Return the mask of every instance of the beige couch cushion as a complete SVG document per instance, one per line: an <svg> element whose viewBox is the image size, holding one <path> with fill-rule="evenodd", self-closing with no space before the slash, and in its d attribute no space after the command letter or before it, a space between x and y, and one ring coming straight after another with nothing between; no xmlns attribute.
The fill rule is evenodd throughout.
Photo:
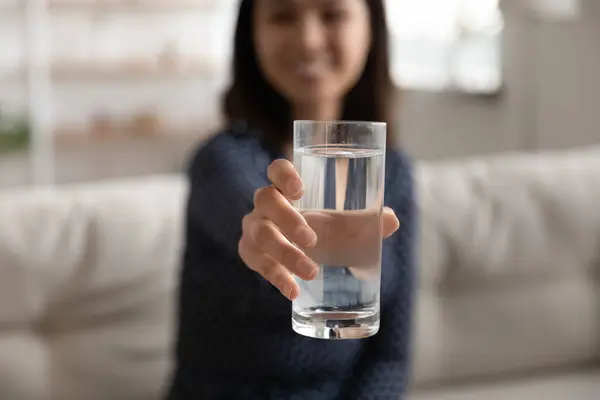
<svg viewBox="0 0 600 400"><path fill-rule="evenodd" d="M594 273L600 266L600 148L541 155L516 155L423 165L418 169L419 205L421 216L421 237L419 257L420 287L417 306L414 383L418 386L442 381L552 368L600 360L600 287Z"/></svg>
<svg viewBox="0 0 600 400"><path fill-rule="evenodd" d="M417 169L418 197L424 238L421 242L422 283L432 286L450 278L453 282L481 284L485 281L508 280L577 274L595 269L600 261L600 213L597 208L600 201L600 147L581 150L541 154L519 154L476 158L461 161L426 164Z"/></svg>
<svg viewBox="0 0 600 400"><path fill-rule="evenodd" d="M157 399L169 373L174 310L174 287L181 243L182 212L186 188L182 177L167 177L113 184L5 193L0 196L0 334L0 399L128 399Z"/></svg>

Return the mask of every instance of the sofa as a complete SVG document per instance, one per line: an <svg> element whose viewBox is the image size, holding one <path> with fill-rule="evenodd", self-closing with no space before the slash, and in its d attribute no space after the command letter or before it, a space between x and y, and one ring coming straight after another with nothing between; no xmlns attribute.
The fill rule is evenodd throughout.
<svg viewBox="0 0 600 400"><path fill-rule="evenodd" d="M415 174L418 191L419 228L418 253L419 278L413 338L411 400L493 400L542 398L546 400L600 399L600 180L600 147L543 154L507 154L433 163L417 163ZM17 189L0 192L0 400L159 400L167 386L173 365L172 357L177 283L183 233L183 210L187 193L186 179L178 174L65 186Z"/></svg>

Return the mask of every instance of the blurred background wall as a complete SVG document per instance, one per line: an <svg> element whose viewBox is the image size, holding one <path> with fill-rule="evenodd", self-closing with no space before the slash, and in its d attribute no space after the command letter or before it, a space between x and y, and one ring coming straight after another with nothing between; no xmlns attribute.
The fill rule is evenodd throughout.
<svg viewBox="0 0 600 400"><path fill-rule="evenodd" d="M216 129L220 120L220 96L227 83L237 0L148 0L133 2L123 0L1 0L0 13L0 122L13 127L15 119L21 121L29 144L25 149L0 152L0 187L39 183L66 182L173 171L181 169L188 151ZM397 107L403 146L417 158L431 160L517 150L542 150L588 145L600 141L596 130L600 117L594 107L600 96L600 55L594 42L600 35L600 3L593 0L424 0L388 0L388 16L392 40L392 72L403 93ZM18 147L18 137L3 147Z"/></svg>

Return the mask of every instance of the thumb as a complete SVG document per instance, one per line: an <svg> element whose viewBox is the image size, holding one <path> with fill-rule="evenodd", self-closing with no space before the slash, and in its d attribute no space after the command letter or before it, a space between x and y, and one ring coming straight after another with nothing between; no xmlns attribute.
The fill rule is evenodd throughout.
<svg viewBox="0 0 600 400"><path fill-rule="evenodd" d="M382 232L384 238L387 238L397 231L400 225L400 223L393 210L388 207L384 207L383 211Z"/></svg>

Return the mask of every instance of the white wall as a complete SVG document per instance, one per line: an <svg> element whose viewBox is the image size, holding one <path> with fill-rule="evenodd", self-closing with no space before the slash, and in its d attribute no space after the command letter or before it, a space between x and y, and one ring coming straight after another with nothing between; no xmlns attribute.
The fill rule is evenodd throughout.
<svg viewBox="0 0 600 400"><path fill-rule="evenodd" d="M416 157L422 159L432 159L449 158L511 150L517 147L511 140L511 136L509 119L510 115L505 98L491 99L481 99L458 93L430 93L410 91L403 94L400 106L400 134L402 146Z"/></svg>
<svg viewBox="0 0 600 400"><path fill-rule="evenodd" d="M479 99L457 94L407 93L404 98L401 116L403 141L408 149L422 159L450 158L485 153L519 150L538 151L585 146L600 143L600 56L598 41L600 36L600 3L596 0L581 0L580 17L574 20L562 20L540 17L525 7L526 0L507 0L505 9L504 60L505 87L503 95L497 99Z"/></svg>
<svg viewBox="0 0 600 400"><path fill-rule="evenodd" d="M584 0L582 4L582 20L578 23L543 24L539 27L536 38L538 46L535 56L539 72L537 82L538 102L535 116L538 147L544 149L555 149L567 146L583 146L600 142L600 3L596 0Z"/></svg>

